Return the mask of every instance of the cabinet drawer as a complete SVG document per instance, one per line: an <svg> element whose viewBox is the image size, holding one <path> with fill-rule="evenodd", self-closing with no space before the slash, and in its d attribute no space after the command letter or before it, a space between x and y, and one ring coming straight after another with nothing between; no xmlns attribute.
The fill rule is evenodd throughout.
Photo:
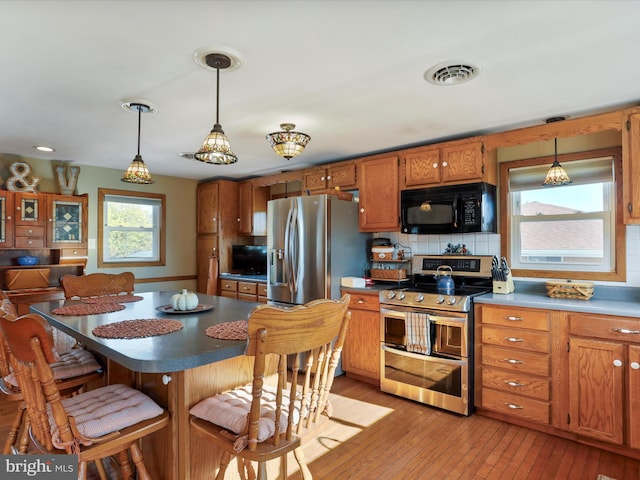
<svg viewBox="0 0 640 480"><path fill-rule="evenodd" d="M550 401L550 391L548 378L531 375L520 372L515 372L497 369L490 367L482 367L482 384L483 388L488 388L518 395L522 395L544 401Z"/></svg>
<svg viewBox="0 0 640 480"><path fill-rule="evenodd" d="M507 308L492 306L486 306L482 305L482 323L492 324L512 327L548 331L549 327L549 316L548 312L539 310L525 309L511 307Z"/></svg>
<svg viewBox="0 0 640 480"><path fill-rule="evenodd" d="M549 335L545 332L505 328L483 325L482 330L482 342L485 344L497 345L522 350L526 350L547 353L549 352Z"/></svg>
<svg viewBox="0 0 640 480"><path fill-rule="evenodd" d="M541 423L548 424L550 416L550 404L542 401L530 399L509 393L501 392L489 389L483 389L482 396L482 407L503 413L511 416Z"/></svg>
<svg viewBox="0 0 640 480"><path fill-rule="evenodd" d="M44 227L40 226L21 226L17 225L15 228L15 235L18 236L23 237L40 238L44 238L45 230L44 232Z"/></svg>
<svg viewBox="0 0 640 480"><path fill-rule="evenodd" d="M257 284L253 282L238 282L237 287L237 289L238 293L245 294L250 294L255 296L257 293Z"/></svg>
<svg viewBox="0 0 640 480"><path fill-rule="evenodd" d="M222 291L233 292L237 292L238 282L239 281L232 280L228 280L222 279L220 282L220 288Z"/></svg>
<svg viewBox="0 0 640 480"><path fill-rule="evenodd" d="M261 283L257 285L258 294L259 296L266 297L267 295L267 285L262 283Z"/></svg>
<svg viewBox="0 0 640 480"><path fill-rule="evenodd" d="M350 293L351 297L349 307L352 309L378 311L380 310L380 306L379 299L378 295L364 295L359 293L353 292L344 292L346 293Z"/></svg>
<svg viewBox="0 0 640 480"><path fill-rule="evenodd" d="M238 298L238 294L236 292L228 291L223 290L223 291L220 292L220 296L224 297L237 299Z"/></svg>
<svg viewBox="0 0 640 480"><path fill-rule="evenodd" d="M568 317L570 334L591 337L595 337L600 339L613 340L636 343L640 343L640 320L624 317L613 317L569 314Z"/></svg>
<svg viewBox="0 0 640 480"><path fill-rule="evenodd" d="M15 237L14 244L16 248L44 248L44 238L40 237L41 238L33 237Z"/></svg>
<svg viewBox="0 0 640 480"><path fill-rule="evenodd" d="M499 347L484 345L482 349L482 364L516 371L545 376L549 376L549 355Z"/></svg>
<svg viewBox="0 0 640 480"><path fill-rule="evenodd" d="M237 297L240 300L256 302L257 300L257 295L239 293L238 292Z"/></svg>

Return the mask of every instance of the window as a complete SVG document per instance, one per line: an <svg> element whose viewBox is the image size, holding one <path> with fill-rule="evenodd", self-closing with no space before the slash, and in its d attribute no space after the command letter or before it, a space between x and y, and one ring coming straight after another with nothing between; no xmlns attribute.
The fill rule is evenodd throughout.
<svg viewBox="0 0 640 480"><path fill-rule="evenodd" d="M142 193L118 190L98 189L99 202L98 209L98 267L149 266L165 265L165 241L164 234L165 194Z"/></svg>
<svg viewBox="0 0 640 480"><path fill-rule="evenodd" d="M609 149L560 156L559 159L573 181L570 185L558 187L543 187L541 183L553 159L543 158L506 162L500 166L507 184L502 193L502 205L507 205L507 213L504 217L503 230L503 251L507 251L515 276L528 276L612 280L624 280L624 264L625 252L624 231L617 201L618 195L616 184L620 169L620 149Z"/></svg>

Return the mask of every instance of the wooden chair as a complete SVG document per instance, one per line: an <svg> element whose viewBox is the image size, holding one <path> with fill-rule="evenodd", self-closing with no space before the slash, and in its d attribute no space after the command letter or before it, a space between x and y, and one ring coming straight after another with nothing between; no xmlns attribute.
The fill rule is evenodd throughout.
<svg viewBox="0 0 640 480"><path fill-rule="evenodd" d="M66 299L72 299L124 294L132 294L134 290L134 286L135 278L133 273L129 272L125 272L118 274L95 273L86 275L63 275L60 280Z"/></svg>
<svg viewBox="0 0 640 480"><path fill-rule="evenodd" d="M31 440L41 452L77 454L79 462L78 479L87 479L88 462L95 462L99 467L103 458L116 455L119 462L122 478L133 479L135 474L129 461L128 450L135 465L139 480L150 480L137 442L143 437L164 427L169 423L169 414L144 394L124 385L111 385L88 391L63 399L50 364L59 360L53 345L50 325L40 316L35 314L27 314L16 318L0 317L0 327L9 348L9 358L23 395L30 422L30 431ZM99 468L101 478L107 479L103 469Z"/></svg>
<svg viewBox="0 0 640 480"><path fill-rule="evenodd" d="M248 343L246 355L254 357L253 380L250 384L203 400L191 409L190 425L193 432L224 451L216 479L222 479L232 456L237 458L239 471L244 479L246 469L250 478L256 478L251 462L258 462L257 480L266 480L266 461L280 457L280 478L287 478L287 454L293 451L304 480L310 480L312 476L305 462L300 440L313 434L313 426L331 414L329 395L343 346L349 320L349 294L338 300L318 300L288 309L265 305L257 306L248 318ZM264 383L266 358L270 353L278 356L277 382L273 388Z"/></svg>
<svg viewBox="0 0 640 480"><path fill-rule="evenodd" d="M29 444L28 433L28 419L25 414L26 410L24 399L10 366L8 350L5 345L5 340L0 330L0 391L7 400L18 403L18 408L2 451L3 454L20 453L27 453ZM52 365L54 376L59 388L64 396L68 396L78 392L91 382L99 380L103 375L101 366L89 352L80 349L60 355L60 361ZM0 291L0 316L15 319L17 315L16 309L4 291ZM22 428L22 434L18 447L16 444L19 433Z"/></svg>

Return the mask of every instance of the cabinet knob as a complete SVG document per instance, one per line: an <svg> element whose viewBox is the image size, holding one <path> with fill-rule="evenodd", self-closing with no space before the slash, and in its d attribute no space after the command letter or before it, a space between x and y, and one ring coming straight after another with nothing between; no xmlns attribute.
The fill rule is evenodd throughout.
<svg viewBox="0 0 640 480"><path fill-rule="evenodd" d="M505 340L511 342L518 343L516 342L521 342L525 341L521 338L513 337L505 337Z"/></svg>
<svg viewBox="0 0 640 480"><path fill-rule="evenodd" d="M365 212L364 208L361 208L360 211L360 213L364 213Z"/></svg>
<svg viewBox="0 0 640 480"><path fill-rule="evenodd" d="M438 163L433 163L432 166L434 169L437 168L438 168Z"/></svg>
<svg viewBox="0 0 640 480"><path fill-rule="evenodd" d="M513 316L505 316L503 318L509 321L522 321L523 319L521 317Z"/></svg>
<svg viewBox="0 0 640 480"><path fill-rule="evenodd" d="M618 359L616 359L613 361L613 365L617 367L621 367L623 363L622 360Z"/></svg>
<svg viewBox="0 0 640 480"><path fill-rule="evenodd" d="M12 220L12 217L11 216L7 216L7 220Z"/></svg>
<svg viewBox="0 0 640 480"><path fill-rule="evenodd" d="M240 218L238 216L237 220L238 224L240 222Z"/></svg>
<svg viewBox="0 0 640 480"><path fill-rule="evenodd" d="M636 370L640 369L640 363L636 362L631 362L630 367L635 370Z"/></svg>
<svg viewBox="0 0 640 480"><path fill-rule="evenodd" d="M323 175L320 180L323 181L325 181L325 177Z"/></svg>
<svg viewBox="0 0 640 480"><path fill-rule="evenodd" d="M28 244L30 245L34 242L32 240L28 240Z"/></svg>
<svg viewBox="0 0 640 480"><path fill-rule="evenodd" d="M505 362L512 364L523 364L524 362L520 360L514 359L504 359Z"/></svg>
<svg viewBox="0 0 640 480"><path fill-rule="evenodd" d="M361 298L357 300L358 305L359 304L363 304L366 303L364 299Z"/></svg>
<svg viewBox="0 0 640 480"><path fill-rule="evenodd" d="M510 403L505 403L505 407L506 406L511 409L522 409L525 407L522 407L522 406Z"/></svg>
<svg viewBox="0 0 640 480"><path fill-rule="evenodd" d="M442 167L445 167L449 164L445 161L443 162L442 163Z"/></svg>
<svg viewBox="0 0 640 480"><path fill-rule="evenodd" d="M329 180L331 179L331 175L327 175L326 179Z"/></svg>
<svg viewBox="0 0 640 480"><path fill-rule="evenodd" d="M619 328L615 327L611 330L616 333L627 334L634 334L632 335L640 334L640 330L632 330L623 328Z"/></svg>
<svg viewBox="0 0 640 480"><path fill-rule="evenodd" d="M30 234L34 233L33 232L33 230L29 229L28 232Z"/></svg>
<svg viewBox="0 0 640 480"><path fill-rule="evenodd" d="M505 381L504 383L509 386L514 387L521 387L525 385L514 381Z"/></svg>

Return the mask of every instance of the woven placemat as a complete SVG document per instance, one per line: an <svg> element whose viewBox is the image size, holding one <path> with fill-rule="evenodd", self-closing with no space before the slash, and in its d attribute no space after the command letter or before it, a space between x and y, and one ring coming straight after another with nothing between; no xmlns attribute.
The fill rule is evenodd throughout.
<svg viewBox="0 0 640 480"><path fill-rule="evenodd" d="M174 332L183 328L182 324L179 320L165 319L132 319L103 325L96 327L92 330L93 335L101 338L118 339L128 339L148 337L162 335Z"/></svg>
<svg viewBox="0 0 640 480"><path fill-rule="evenodd" d="M122 310L127 308L123 305L115 303L93 304L79 303L81 304L67 305L53 309L52 313L60 315L88 315L95 314L110 313Z"/></svg>
<svg viewBox="0 0 640 480"><path fill-rule="evenodd" d="M213 338L225 340L244 340L248 337L247 320L239 320L220 324L209 327L205 330L206 335Z"/></svg>
<svg viewBox="0 0 640 480"><path fill-rule="evenodd" d="M85 298L81 301L88 304L94 304L117 303L124 303L135 302L143 300L143 296L129 295L113 295L109 296L97 297Z"/></svg>

